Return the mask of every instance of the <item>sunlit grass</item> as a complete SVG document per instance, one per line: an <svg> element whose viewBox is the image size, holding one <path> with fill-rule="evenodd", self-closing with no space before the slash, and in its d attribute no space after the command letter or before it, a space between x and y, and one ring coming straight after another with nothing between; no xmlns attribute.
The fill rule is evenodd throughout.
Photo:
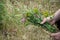
<svg viewBox="0 0 60 40"><path fill-rule="evenodd" d="M41 5L41 2L38 0L36 1L36 0L33 1L31 0L29 1L26 0L24 1L24 0L19 1L21 0L17 1L17 0L11 0L10 2L9 0L6 0L6 3L4 5L5 6L5 11L6 11L6 13L4 11L5 15L3 16L3 27L5 27L5 28L3 28L3 34L4 34L3 37L1 38L1 40L7 39L6 40L51 40L50 35L49 35L50 33L48 32L46 33L46 31L43 28L31 24L32 24L26 20L25 22L23 22L21 21L22 19L25 18L26 15L25 14L26 11L27 11L34 8L38 8L43 14L45 16L44 14L46 11L49 12L49 10L46 9L46 7L43 7L43 5ZM1 33L1 36L2 36L2 33ZM6 34L6 35L5 34ZM5 35L5 36L4 35Z"/></svg>

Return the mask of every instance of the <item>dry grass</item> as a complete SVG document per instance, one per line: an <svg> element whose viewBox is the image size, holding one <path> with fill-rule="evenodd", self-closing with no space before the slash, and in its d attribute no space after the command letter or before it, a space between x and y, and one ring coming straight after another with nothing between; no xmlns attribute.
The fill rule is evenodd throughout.
<svg viewBox="0 0 60 40"><path fill-rule="evenodd" d="M6 27L6 30L3 30L4 31L3 34L2 33L0 34L1 36L0 36L0 40L54 40L50 37L50 32L45 31L43 28L31 24L31 23L27 22L26 23L22 23L21 20L25 16L23 15L25 13L25 11L27 11L29 9L35 8L35 7L39 9L42 9L41 11L44 11L46 9L42 5L40 5L40 1L37 0L37 1L34 0L32 1L33 0L27 1L28 0L24 1L22 0L20 1L20 0L11 0L10 2L9 0L6 0L6 4L5 4L5 7L7 12L4 18L3 22L4 22L4 25L2 25ZM26 26L26 24L29 24ZM5 31L6 31L6 34L5 34ZM43 8L43 9L42 8ZM47 9L48 10L48 9ZM3 35L4 34L4 35ZM4 36L5 35L5 36Z"/></svg>

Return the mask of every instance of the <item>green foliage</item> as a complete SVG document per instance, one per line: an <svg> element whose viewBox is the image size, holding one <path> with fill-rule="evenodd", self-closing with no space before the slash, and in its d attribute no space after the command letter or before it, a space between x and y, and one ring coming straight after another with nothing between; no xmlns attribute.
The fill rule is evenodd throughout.
<svg viewBox="0 0 60 40"><path fill-rule="evenodd" d="M47 22L44 24L40 24L43 18L42 19L42 14L40 12L37 8L33 8L35 9L32 9L32 11L28 11L26 14L27 18L27 20L36 25L38 25L42 27L47 29L48 31L52 32L56 32L56 29L51 25Z"/></svg>
<svg viewBox="0 0 60 40"><path fill-rule="evenodd" d="M2 20L3 22L3 16L5 16L5 12L4 1L2 0L0 2L0 31L3 27L1 26L3 25Z"/></svg>
<svg viewBox="0 0 60 40"><path fill-rule="evenodd" d="M44 11L42 14L46 17L50 16L49 15L49 12L48 11Z"/></svg>

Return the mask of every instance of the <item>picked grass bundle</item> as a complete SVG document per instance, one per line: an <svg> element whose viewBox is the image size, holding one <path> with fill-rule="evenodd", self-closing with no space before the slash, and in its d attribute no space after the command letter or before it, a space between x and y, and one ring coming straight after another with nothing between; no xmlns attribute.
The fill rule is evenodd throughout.
<svg viewBox="0 0 60 40"><path fill-rule="evenodd" d="M47 22L44 24L40 24L43 18L42 19L42 15L40 11L36 8L35 8L31 10L30 9L27 13L26 11L27 20L35 25L38 25L44 28L50 32L54 33L55 31L56 33L56 28L51 25Z"/></svg>

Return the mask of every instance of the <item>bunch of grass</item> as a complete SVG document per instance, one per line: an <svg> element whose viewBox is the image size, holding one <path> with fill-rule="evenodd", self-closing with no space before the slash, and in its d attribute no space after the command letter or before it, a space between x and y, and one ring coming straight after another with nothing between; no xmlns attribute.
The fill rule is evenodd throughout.
<svg viewBox="0 0 60 40"><path fill-rule="evenodd" d="M30 11L26 12L27 20L35 25L38 25L44 28L50 32L56 32L56 28L51 25L47 22L44 24L40 24L42 20L43 19L42 14L37 8L33 8L35 9L29 10Z"/></svg>

